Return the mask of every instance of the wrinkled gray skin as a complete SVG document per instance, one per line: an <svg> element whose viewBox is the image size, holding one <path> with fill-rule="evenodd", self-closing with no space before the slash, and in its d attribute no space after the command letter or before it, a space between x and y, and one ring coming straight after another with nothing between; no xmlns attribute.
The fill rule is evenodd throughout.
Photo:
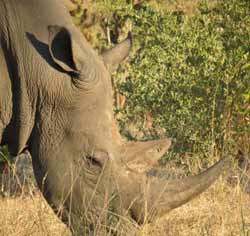
<svg viewBox="0 0 250 236"><path fill-rule="evenodd" d="M169 147L171 143L168 139L146 142L125 142L119 134L112 112L112 93L110 73L114 71L122 60L126 58L131 47L131 36L114 48L98 56L75 27L61 1L57 0L0 0L0 144L7 144L13 155L17 155L27 150L31 153L34 171L38 185L44 196L57 215L70 227L73 234L87 235L96 233L102 225L109 225L114 226L110 219L116 218L116 222L122 221L126 216L135 225L150 221L185 203L200 193L213 183L227 166L227 160L223 159L208 170L200 175L179 180L167 180L156 175L147 174L161 156ZM125 232L118 223L115 227L121 232ZM131 236L133 230L128 229Z"/></svg>

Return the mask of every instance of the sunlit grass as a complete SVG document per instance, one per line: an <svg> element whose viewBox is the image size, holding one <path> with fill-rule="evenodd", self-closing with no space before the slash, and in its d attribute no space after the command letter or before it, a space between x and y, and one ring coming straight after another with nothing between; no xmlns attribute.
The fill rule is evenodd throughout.
<svg viewBox="0 0 250 236"><path fill-rule="evenodd" d="M239 186L232 187L228 182L226 176L222 177L204 193L187 204L179 208L174 210L167 215L156 222L151 224L142 226L141 231L141 235L146 236L159 236L163 235L174 236L230 236L235 235L250 236L250 196L243 192ZM6 197L0 199L0 236L10 235L17 236L29 236L57 235L65 236L71 234L65 225L60 222L39 192L33 194L22 194L17 197ZM196 169L196 165L189 169ZM104 235L103 230L101 235Z"/></svg>

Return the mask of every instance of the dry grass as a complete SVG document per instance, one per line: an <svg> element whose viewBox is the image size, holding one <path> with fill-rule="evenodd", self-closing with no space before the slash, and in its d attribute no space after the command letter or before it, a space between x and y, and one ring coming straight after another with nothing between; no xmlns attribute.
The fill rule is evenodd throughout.
<svg viewBox="0 0 250 236"><path fill-rule="evenodd" d="M45 201L38 193L36 196L32 197L5 198L0 200L0 236L50 236L54 236L69 235L68 229L59 221Z"/></svg>
<svg viewBox="0 0 250 236"><path fill-rule="evenodd" d="M187 204L173 211L163 219L159 220L155 225L150 227L150 235L186 236L240 236L238 235L246 236L250 235L250 197L242 192L238 187L232 189L224 180L220 180L213 186L199 197Z"/></svg>
<svg viewBox="0 0 250 236"><path fill-rule="evenodd" d="M244 193L237 187L233 188L227 184L225 180L220 179L217 183L199 197L187 204L173 211L165 217L159 220L155 224L145 226L142 230L142 236L162 235L175 236L238 236L250 236L250 196ZM56 217L40 195L32 197L5 198L0 200L0 236L32 236L57 235L65 236L70 234L66 228Z"/></svg>

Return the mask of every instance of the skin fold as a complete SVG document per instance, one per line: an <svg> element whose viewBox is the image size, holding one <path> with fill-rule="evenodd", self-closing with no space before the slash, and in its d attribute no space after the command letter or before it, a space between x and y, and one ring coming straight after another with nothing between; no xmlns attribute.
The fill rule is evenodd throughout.
<svg viewBox="0 0 250 236"><path fill-rule="evenodd" d="M113 114L112 89L110 75L129 54L132 44L131 34L122 42L101 55L97 55L83 36L73 24L70 17L61 0L0 0L0 145L7 144L12 155L18 155L26 150L30 152L35 175L38 185L46 200L60 219L70 227L73 235L95 235L102 230L121 234L138 235L138 225L155 219L180 206L199 194L212 184L224 170L228 168L228 160L224 158L206 171L197 176L171 180L148 174L151 168L157 165L159 159L171 145L171 140L166 139L143 142L128 142L122 139L118 131Z"/></svg>

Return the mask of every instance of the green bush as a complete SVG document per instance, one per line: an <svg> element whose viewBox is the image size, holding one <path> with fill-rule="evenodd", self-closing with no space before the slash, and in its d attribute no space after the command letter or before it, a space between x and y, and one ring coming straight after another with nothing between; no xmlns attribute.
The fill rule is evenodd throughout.
<svg viewBox="0 0 250 236"><path fill-rule="evenodd" d="M112 6L112 12L115 12L116 18L112 15L107 17L111 31L117 26L117 22L123 26L128 21L132 22L135 47L137 51L126 65L120 68L119 72L114 77L119 91L126 99L125 105L116 109L121 125L125 130L127 122L135 124L138 130L144 132L146 138L151 138L162 135L164 129L164 134L175 139L174 152L181 154L185 152L209 154L219 151L227 151L231 144L237 144L239 139L249 136L250 118L250 16L250 2L245 0L224 0L219 2L214 8L210 9L204 1L200 6L199 11L193 17L189 18L182 12L175 12L159 11L147 4L134 6L121 1L117 4ZM153 120L153 125L147 126L148 119ZM107 9L111 6L107 4Z"/></svg>

